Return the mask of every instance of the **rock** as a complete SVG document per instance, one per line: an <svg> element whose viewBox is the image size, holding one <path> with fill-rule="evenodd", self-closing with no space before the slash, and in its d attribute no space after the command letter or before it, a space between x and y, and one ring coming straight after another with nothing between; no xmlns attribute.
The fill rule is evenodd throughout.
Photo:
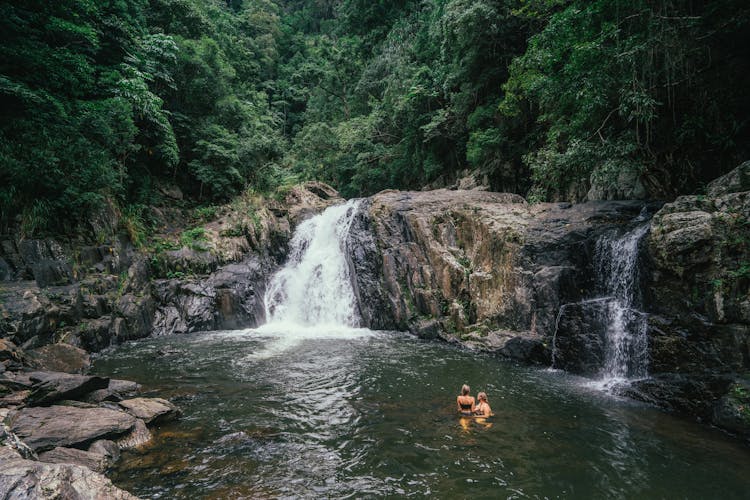
<svg viewBox="0 0 750 500"><path fill-rule="evenodd" d="M744 436L750 435L750 418L744 420L735 392L742 393L743 381L750 372L750 278L746 265L750 260L750 162L746 162L735 170L709 184L706 196L683 196L663 206L654 217L647 247L647 280L644 292L644 301L650 314L648 323L650 380L640 383L634 390L633 396L678 412L694 415L732 432Z"/></svg>
<svg viewBox="0 0 750 500"><path fill-rule="evenodd" d="M0 281L9 281L13 279L13 272L8 263L0 256Z"/></svg>
<svg viewBox="0 0 750 500"><path fill-rule="evenodd" d="M131 381L112 379L110 379L108 387L105 389L100 389L92 392L85 397L86 401L94 403L99 403L107 401L117 402L134 395L141 389L141 385Z"/></svg>
<svg viewBox="0 0 750 500"><path fill-rule="evenodd" d="M129 450L142 448L150 442L152 438L152 435L143 421L139 419L135 419L135 424L130 433L114 441L121 450Z"/></svg>
<svg viewBox="0 0 750 500"><path fill-rule="evenodd" d="M19 407L25 405L31 393L31 390L17 390L19 391L12 392L0 398L0 408L14 408Z"/></svg>
<svg viewBox="0 0 750 500"><path fill-rule="evenodd" d="M28 359L28 365L34 368L76 374L83 373L88 370L91 364L89 354L84 350L69 344L59 343L48 345L28 351L27 355Z"/></svg>
<svg viewBox="0 0 750 500"><path fill-rule="evenodd" d="M347 244L363 321L366 326L381 329L396 328L433 336L438 323L443 337L512 357L528 355L527 361L544 362L549 356L557 312L562 304L579 301L594 280L591 262L598 238L608 230L624 231L643 221L636 221L645 204L638 202L602 202L577 205L541 204L529 206L520 196L480 191L435 190L424 192L385 191L363 202L352 227ZM476 332L513 332L494 335L486 339Z"/></svg>
<svg viewBox="0 0 750 500"><path fill-rule="evenodd" d="M132 294L126 294L119 298L116 307L116 311L123 321L119 322L113 329L116 338L119 342L146 337L151 333L155 308L154 300L150 296L142 297L138 297Z"/></svg>
<svg viewBox="0 0 750 500"><path fill-rule="evenodd" d="M368 199L363 201L352 223L347 239L347 257L351 275L355 277L352 284L363 323L373 329L380 330L407 329L407 325L403 324L399 325L393 315L383 313L391 308L381 278L383 274L383 260L378 245L378 241L373 226L373 218L368 214L372 201Z"/></svg>
<svg viewBox="0 0 750 500"><path fill-rule="evenodd" d="M58 447L39 454L38 458L41 462L63 464L71 464L83 466L93 471L101 473L105 471L109 464L105 455L83 450L71 448Z"/></svg>
<svg viewBox="0 0 750 500"><path fill-rule="evenodd" d="M22 352L15 344L8 340L0 338L0 361L9 361L22 362L24 357Z"/></svg>
<svg viewBox="0 0 750 500"><path fill-rule="evenodd" d="M728 390L732 382L731 377L712 374L656 374L646 379L636 381L625 390L625 395L654 405L664 409L687 415L696 416L706 421L710 420L713 407Z"/></svg>
<svg viewBox="0 0 750 500"><path fill-rule="evenodd" d="M740 436L750 443L750 379L735 381L728 390L726 395L721 398L715 405L711 416L711 420L713 424Z"/></svg>
<svg viewBox="0 0 750 500"><path fill-rule="evenodd" d="M99 318L82 322L78 331L78 337L80 342L83 347L92 352L97 352L111 345L113 338L117 337L117 332L124 336L125 320L122 318L117 318L121 327L119 331L114 327L114 322L110 316L103 316Z"/></svg>
<svg viewBox="0 0 750 500"><path fill-rule="evenodd" d="M129 293L137 293L148 288L150 278L148 264L145 258L141 257L135 259L128 269L125 291Z"/></svg>
<svg viewBox="0 0 750 500"><path fill-rule="evenodd" d="M156 311L153 328L154 335L185 333L204 330L245 328L259 326L265 319L265 311L263 301L266 280L275 268L268 265L263 266L258 258L248 258L239 263L223 266L205 279L169 280L155 280L153 284L153 294L159 306Z"/></svg>
<svg viewBox="0 0 750 500"><path fill-rule="evenodd" d="M14 499L19 498L87 500L87 499L134 500L138 498L122 490L117 488L104 476L85 467L67 464L51 464L24 459L16 453L10 450L0 448L0 462L4 466L0 470L0 494L2 498Z"/></svg>
<svg viewBox="0 0 750 500"><path fill-rule="evenodd" d="M137 419L127 413L104 408L81 408L58 406L24 408L11 417L10 422L11 430L17 435L30 447L37 452L51 449L57 447L80 447L97 440L120 436L129 432L136 426Z"/></svg>
<svg viewBox="0 0 750 500"><path fill-rule="evenodd" d="M35 372L30 375L31 380L35 382L32 393L29 398L29 404L35 406L41 406L48 405L60 400L69 399L75 399L93 391L106 388L109 384L109 379L104 377L78 375L55 372Z"/></svg>
<svg viewBox="0 0 750 500"><path fill-rule="evenodd" d="M33 450L30 448L16 435L10 429L4 422L8 412L8 410L3 410L0 413L0 450L11 450L15 452L23 458L36 460L37 457Z"/></svg>
<svg viewBox="0 0 750 500"><path fill-rule="evenodd" d="M119 401L119 406L132 415L142 420L147 424L153 424L176 419L180 415L180 410L173 404L165 399L157 398L135 398L126 400Z"/></svg>
<svg viewBox="0 0 750 500"><path fill-rule="evenodd" d="M718 197L730 193L750 191L750 161L747 161L742 164L727 174L714 180L707 185L707 195L710 197Z"/></svg>
<svg viewBox="0 0 750 500"><path fill-rule="evenodd" d="M32 270L33 276L39 287L44 288L51 286L72 284L74 281L73 273L70 266L67 262L56 260L49 260L46 259L35 262L32 266Z"/></svg>
<svg viewBox="0 0 750 500"><path fill-rule="evenodd" d="M104 456L105 459L108 466L118 461L121 455L120 448L115 442L108 440L97 440L89 446L88 451L92 453Z"/></svg>
<svg viewBox="0 0 750 500"><path fill-rule="evenodd" d="M326 208L344 201L339 195L336 190L324 183L316 181L310 181L300 185L294 186L287 192L284 200L284 204L288 211L288 216L294 226L313 215L321 212Z"/></svg>

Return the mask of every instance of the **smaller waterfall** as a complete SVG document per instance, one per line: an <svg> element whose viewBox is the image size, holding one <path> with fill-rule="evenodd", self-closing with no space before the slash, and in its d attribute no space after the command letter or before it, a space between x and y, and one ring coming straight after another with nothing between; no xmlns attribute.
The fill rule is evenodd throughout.
<svg viewBox="0 0 750 500"><path fill-rule="evenodd" d="M607 327L605 337L604 365L602 371L602 378L607 381L641 378L647 376L647 329L646 316L638 309L640 305L640 292L638 281L638 246L640 241L648 231L650 225L646 223L617 238L605 236L598 241L596 252L597 275L606 294L613 298L607 302Z"/></svg>
<svg viewBox="0 0 750 500"><path fill-rule="evenodd" d="M641 215L633 221L639 224L624 235L615 230L602 235L596 243L594 261L597 295L588 299L561 305L555 320L552 342L552 369L568 369L591 376L599 375L590 385L609 391L617 391L618 387L633 380L646 377L648 361L647 315L640 311L641 301L638 271L638 245L650 228L645 215ZM562 347L558 335L563 335Z"/></svg>
<svg viewBox="0 0 750 500"><path fill-rule="evenodd" d="M330 207L320 214L300 224L296 229L290 244L289 259L282 269L274 275L269 284L264 298L266 311L267 324L282 324L298 327L324 326L337 328L360 326L355 295L352 288L350 272L346 257L346 237L358 209L358 201L353 200L344 204Z"/></svg>

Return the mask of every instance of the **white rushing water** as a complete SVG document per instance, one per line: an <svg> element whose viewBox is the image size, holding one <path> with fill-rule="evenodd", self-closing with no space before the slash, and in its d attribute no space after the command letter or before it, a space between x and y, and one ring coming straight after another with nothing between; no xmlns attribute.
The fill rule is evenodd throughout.
<svg viewBox="0 0 750 500"><path fill-rule="evenodd" d="M619 237L604 236L597 243L596 255L597 275L605 292L611 299L606 302L606 325L604 353L604 365L601 372L603 385L608 386L613 383L642 378L647 375L647 328L646 315L639 310L640 302L640 292L638 280L638 246L640 241L648 231L650 224L643 224Z"/></svg>
<svg viewBox="0 0 750 500"><path fill-rule="evenodd" d="M296 229L290 244L290 254L287 262L281 270L275 274L268 285L264 298L266 311L267 323L260 331L292 331L301 334L326 331L329 335L354 329L359 326L360 321L347 258L347 235L358 209L359 201L353 200L344 204L330 207L320 214L300 224Z"/></svg>

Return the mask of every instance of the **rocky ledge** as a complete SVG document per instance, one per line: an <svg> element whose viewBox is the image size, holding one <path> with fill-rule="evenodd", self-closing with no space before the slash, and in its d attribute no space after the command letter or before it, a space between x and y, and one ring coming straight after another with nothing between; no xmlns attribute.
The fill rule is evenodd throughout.
<svg viewBox="0 0 750 500"><path fill-rule="evenodd" d="M135 497L117 488L102 474L119 459L121 451L141 448L148 445L152 434L148 428L179 417L181 411L166 399L137 397L140 386L134 382L80 374L89 364L87 352L71 346L62 347L68 360L54 359L55 367L73 372L42 370L39 353L28 355L9 341L0 339L0 498L110 498L123 499Z"/></svg>

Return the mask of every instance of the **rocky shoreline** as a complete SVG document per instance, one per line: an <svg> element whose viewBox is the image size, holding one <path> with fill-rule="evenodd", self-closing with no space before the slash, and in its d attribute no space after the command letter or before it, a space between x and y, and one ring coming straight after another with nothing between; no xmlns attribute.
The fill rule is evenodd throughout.
<svg viewBox="0 0 750 500"><path fill-rule="evenodd" d="M180 417L180 410L169 401L159 398L137 397L141 387L134 382L80 374L89 368L89 356L85 351L71 346L62 347L65 356L56 357L54 364L60 371L43 370L39 368L41 362L39 353L26 353L7 340L0 340L0 461L0 490L5 498L136 498L115 486L102 474L118 460L122 451L142 449L152 440L151 428Z"/></svg>

